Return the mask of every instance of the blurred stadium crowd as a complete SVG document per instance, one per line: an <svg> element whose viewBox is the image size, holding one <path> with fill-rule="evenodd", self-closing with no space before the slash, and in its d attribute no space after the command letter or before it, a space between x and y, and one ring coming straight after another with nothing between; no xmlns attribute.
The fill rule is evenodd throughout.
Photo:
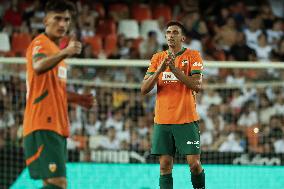
<svg viewBox="0 0 284 189"><path fill-rule="evenodd" d="M187 37L184 47L200 50L204 60L225 61L258 61L268 63L274 61L284 63L284 34L284 1L278 0L248 1L218 0L214 1L204 0L199 1L195 0L145 1L109 1L100 1L82 0L76 2L78 12L72 30L83 43L84 47L80 58L113 59L150 59L153 54L166 48L166 43L163 32L166 22L172 19L181 21L187 29ZM284 87L243 87L247 82L276 81L283 81L283 71L271 69L265 70L221 69L206 69L204 75L206 84L214 84L219 83L236 86L225 88L209 88L198 94L197 106L201 117L200 125L202 150L207 151L234 152L284 153ZM145 97L141 97L139 89L100 87L85 87L81 85L71 84L68 89L84 92L90 92L96 95L98 106L89 111L70 105L69 111L71 126L71 136L68 140L68 149L78 150L103 149L117 150L121 149L148 152L150 147L155 97L155 91ZM43 31L44 27L42 21L44 14L41 1L35 1L29 0L17 1L0 0L0 27L1 55L7 57L24 56L26 48L34 36ZM13 70L18 76L1 76L0 81L0 148L10 144L21 146L23 112L25 104L25 83L23 69L18 65L14 65ZM70 69L70 78L92 80L98 83L103 81L123 83L140 83L144 77L145 69L130 67L113 68L109 67L99 67L75 66ZM68 41L68 37L61 42L63 48Z"/></svg>

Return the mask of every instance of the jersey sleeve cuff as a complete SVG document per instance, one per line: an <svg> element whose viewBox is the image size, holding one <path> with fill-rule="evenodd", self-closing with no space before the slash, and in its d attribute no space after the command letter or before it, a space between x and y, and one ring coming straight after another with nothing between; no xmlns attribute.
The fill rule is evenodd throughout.
<svg viewBox="0 0 284 189"><path fill-rule="evenodd" d="M46 54L42 53L38 53L36 54L32 57L33 61L38 60L38 59L47 57Z"/></svg>
<svg viewBox="0 0 284 189"><path fill-rule="evenodd" d="M152 75L156 72L146 72L146 75Z"/></svg>
<svg viewBox="0 0 284 189"><path fill-rule="evenodd" d="M202 71L200 70L194 70L192 71L191 71L190 75L198 74L202 74Z"/></svg>

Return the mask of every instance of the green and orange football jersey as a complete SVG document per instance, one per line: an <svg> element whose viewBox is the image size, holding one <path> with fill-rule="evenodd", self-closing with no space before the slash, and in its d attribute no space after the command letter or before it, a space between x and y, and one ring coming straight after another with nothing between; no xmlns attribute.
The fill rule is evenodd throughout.
<svg viewBox="0 0 284 189"><path fill-rule="evenodd" d="M181 124L188 123L199 120L198 114L196 110L196 104L195 99L194 92L176 78L169 68L165 68L167 69L159 75L157 83L157 95L155 109L155 115L154 122L158 124ZM203 66L203 62L199 52L195 50L191 50L184 48L180 52L175 55L175 67L179 68L184 74L189 75L198 74L202 74ZM154 74L158 67L168 55L168 51L163 51L153 55L151 62L146 74Z"/></svg>
<svg viewBox="0 0 284 189"><path fill-rule="evenodd" d="M65 62L63 60L51 69L41 74L37 74L33 68L33 61L56 54L60 51L59 47L44 34L41 34L32 41L27 50L26 56L27 62L26 66L27 70L27 74L26 83L27 87L26 102L26 107L24 117L23 131L25 136L37 130L50 130L67 137L69 134L69 123L67 107L67 93L66 89L67 69Z"/></svg>

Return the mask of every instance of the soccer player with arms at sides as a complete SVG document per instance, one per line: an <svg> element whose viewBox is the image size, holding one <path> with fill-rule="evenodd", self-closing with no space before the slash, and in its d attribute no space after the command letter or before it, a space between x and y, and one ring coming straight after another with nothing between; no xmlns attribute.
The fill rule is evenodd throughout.
<svg viewBox="0 0 284 189"><path fill-rule="evenodd" d="M66 167L67 155L66 138L69 134L68 103L74 103L82 106L86 108L90 108L94 105L94 100L91 94L80 95L66 91L67 69L64 59L81 53L81 43L73 39L70 40L68 46L61 50L58 46L59 40L64 37L70 26L71 22L71 16L75 11L75 7L73 3L63 0L56 0L47 2L45 9L45 19L44 17L45 32L37 36L31 43L27 50L26 59L27 57L27 99L24 120L23 132L24 136L24 148L26 164L33 179L42 179L44 184L43 189L65 189L67 185L66 176Z"/></svg>
<svg viewBox="0 0 284 189"><path fill-rule="evenodd" d="M166 31L166 38L168 46L168 50L154 54L141 87L141 93L144 95L151 91L156 84L157 86L157 95L155 109L154 127L152 139L152 145L151 154L159 156L160 166L160 175L159 184L161 189L173 189L173 183L172 172L173 164L173 158L176 151L185 155L190 168L192 185L194 189L205 189L205 175L200 160L200 137L198 123L199 118L196 110L195 93L201 90L203 65L202 60L198 51L184 48L182 47L182 43L185 39L185 30L183 25L178 22L172 21L167 24Z"/></svg>

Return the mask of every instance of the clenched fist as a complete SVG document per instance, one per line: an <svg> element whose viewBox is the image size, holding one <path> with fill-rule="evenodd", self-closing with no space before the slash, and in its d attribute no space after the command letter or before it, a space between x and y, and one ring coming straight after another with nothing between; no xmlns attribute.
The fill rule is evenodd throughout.
<svg viewBox="0 0 284 189"><path fill-rule="evenodd" d="M70 41L69 41L68 45L64 50L65 54L66 52L67 57L71 57L75 55L80 54L82 50L82 46L81 42L77 41L75 37L71 37Z"/></svg>

